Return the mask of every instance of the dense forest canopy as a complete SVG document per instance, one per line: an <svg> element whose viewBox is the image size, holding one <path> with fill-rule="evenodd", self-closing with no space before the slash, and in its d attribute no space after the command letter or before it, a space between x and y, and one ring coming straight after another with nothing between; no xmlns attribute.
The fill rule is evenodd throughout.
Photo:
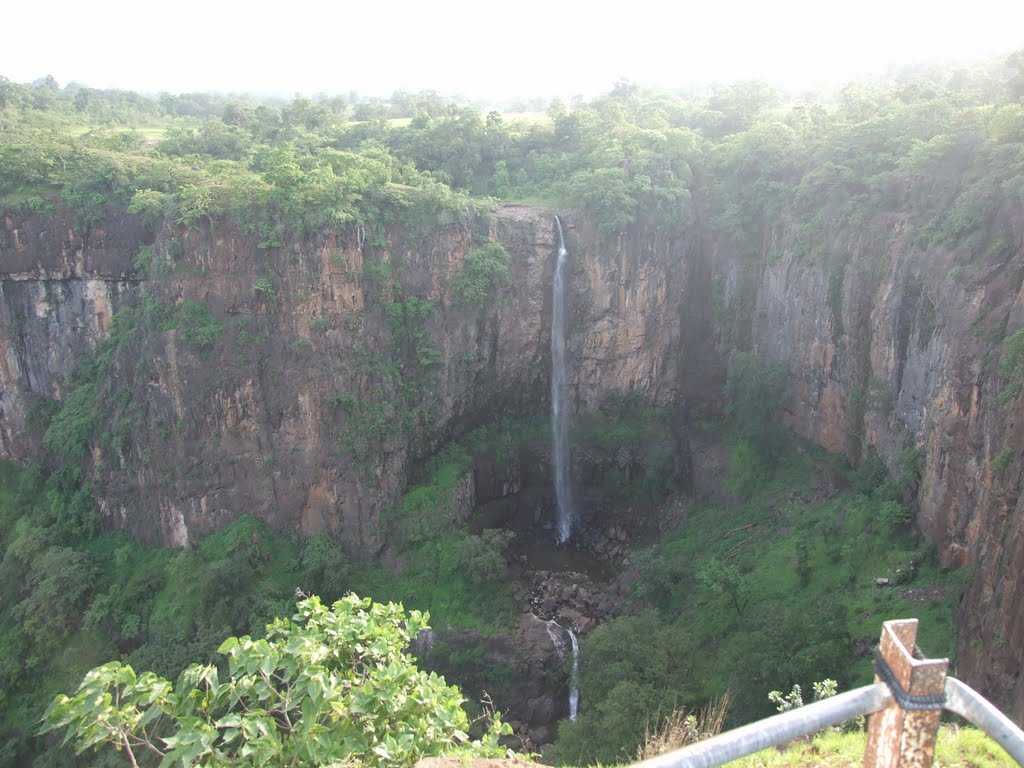
<svg viewBox="0 0 1024 768"><path fill-rule="evenodd" d="M703 97L681 97L620 83L606 96L568 108L556 100L543 115L506 114L448 102L436 94L397 94L388 102L297 98L282 104L198 94L151 98L128 92L95 90L43 80L27 86L0 80L0 122L5 138L0 157L0 201L5 207L41 209L52 203L55 192L87 222L109 203L190 225L205 216L230 215L274 246L287 231L300 235L328 227L370 223L408 207L450 216L489 199L545 201L588 209L609 233L622 230L640 216L677 227L698 213L716 217L739 238L752 238L787 203L804 218L809 231L904 204L920 215L929 238L954 240L969 237L1002 202L1021 199L1021 143L1024 138L1024 55L1017 55L970 70L921 72L895 83L849 86L828 97L792 97L756 81L720 88Z"/></svg>

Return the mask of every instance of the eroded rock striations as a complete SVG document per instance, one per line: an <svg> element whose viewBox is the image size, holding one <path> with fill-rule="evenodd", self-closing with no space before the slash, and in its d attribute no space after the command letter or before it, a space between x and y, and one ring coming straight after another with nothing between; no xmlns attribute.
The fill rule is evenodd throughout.
<svg viewBox="0 0 1024 768"><path fill-rule="evenodd" d="M121 432L126 438L93 440L90 459L95 492L108 523L149 541L182 545L246 512L282 528L334 532L357 556L374 557L385 543L379 513L402 492L420 461L452 437L506 409L544 403L548 392L552 265L556 253L551 210L508 206L454 224L347 231L267 250L227 222L208 223L196 229L148 228L135 217L111 214L102 224L83 231L69 217L4 215L0 246L0 456L23 459L38 451L33 406L64 395L78 359L108 332L113 313L142 297L168 305L197 301L217 320L216 339L199 344L180 325L141 336L117 349L97 433ZM759 253L742 252L726 235L698 224L682 235L640 225L617 237L604 236L586 217L563 215L572 256L568 322L572 399L579 411L596 408L611 392L632 392L685 413L687 403L718 402L729 349L749 348L788 367L786 420L798 433L857 462L875 450L895 472L910 460L920 469L916 495L919 522L949 564L972 566L974 574L961 611L957 672L1022 719L1024 708L1024 502L1019 491L1024 473L1024 398L1000 404L1002 338L1024 326L1024 222L1014 210L1002 213L1013 242L984 256L919 244L905 218L891 213L856 229L828 233L815 256L796 247L795 227L780 223L764 233ZM509 255L510 277L490 301L467 306L452 287L469 251L488 238L501 242ZM164 267L141 272L136 258L143 249Z"/></svg>
<svg viewBox="0 0 1024 768"><path fill-rule="evenodd" d="M724 243L714 244L709 258L723 316L742 311L734 304L743 274L755 273L755 298L749 320L752 347L765 357L785 364L789 377L785 419L798 433L857 462L875 450L895 474L912 474L918 524L937 545L942 562L952 566L969 565L975 570L960 610L957 673L990 695L1019 720L1024 720L1024 509L1020 491L1024 473L1024 398L999 402L1007 383L998 375L1004 337L1024 327L1024 222L1016 211L1002 211L998 214L1014 241L980 256L968 250L919 245L907 220L899 215L879 216L860 229L830 233L818 256L798 255L791 228L780 226L765 234L763 250L750 266Z"/></svg>
<svg viewBox="0 0 1024 768"><path fill-rule="evenodd" d="M24 458L39 441L28 423L32 403L60 396L80 358L106 334L112 313L124 302L146 298L169 306L192 300L207 307L220 326L217 341L198 349L182 327L146 334L119 351L104 387L111 404L96 432L109 433L118 422L126 441L94 440L92 462L96 495L108 523L149 541L180 546L248 511L281 528L334 532L357 555L372 556L382 547L379 511L401 493L416 462L453 435L507 407L544 402L549 372L550 284L555 244L550 212L510 205L489 216L413 234L395 226L370 239L361 229L267 251L226 222L185 231L170 227L150 232L135 217L121 216L82 232L67 219L5 216L0 255L4 314L0 329L0 456ZM570 219L568 237L581 239L574 262L571 354L582 363L572 384L577 401L590 408L614 390L634 390L664 403L673 398L671 352L679 328L675 243L664 242L656 262L625 247L600 251L589 229L575 235ZM486 304L466 306L452 289L468 250L486 238L501 242L509 254L510 278ZM141 251L161 267L147 275L135 268Z"/></svg>

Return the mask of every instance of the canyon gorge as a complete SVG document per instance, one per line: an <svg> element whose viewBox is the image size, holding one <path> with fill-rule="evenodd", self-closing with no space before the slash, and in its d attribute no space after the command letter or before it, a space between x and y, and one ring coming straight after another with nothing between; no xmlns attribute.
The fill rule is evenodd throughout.
<svg viewBox="0 0 1024 768"><path fill-rule="evenodd" d="M67 396L78 363L110 334L119 311L146 298L172 305L190 301L205 305L221 331L200 349L179 328L130 336L113 351L94 440L84 460L105 527L126 530L141 541L182 548L246 512L281 530L331 534L357 559L388 558L390 545L381 513L409 486L423 462L451 440L505 412L525 411L547 399L550 373L551 287L559 247L551 209L501 204L453 223L388 227L371 235L357 227L267 250L226 220L190 228L148 222L112 208L101 221L83 229L65 212L33 216L6 211L0 237L0 457L26 462L41 452L41 435L32 425L38 409ZM999 342L1024 324L1024 217L1009 207L997 215L1012 238L992 257L979 261L960 249L921 246L906 216L894 212L826 233L818 254L802 253L787 216L763 227L759 251L741 255L727 233L701 223L701 217L670 233L642 220L610 237L587 214L559 211L569 245L568 386L578 415L595 409L611 394L628 394L672 410L674 432L684 444L693 416L720 408L729 350L739 346L786 367L785 401L780 417L797 434L856 463L874 450L894 472L910 453L920 468L913 504L918 525L937 546L944 565L971 568L966 594L957 610L959 674L1018 718L1024 717L1024 502L1021 495L1024 397L1000 403ZM507 252L510 278L484 306L465 306L453 292L453 278L476 243L498 242ZM457 485L455 517L520 491L521 472L480 455ZM399 297L414 297L431 303L414 338L404 340L383 306ZM395 348L404 375L417 367L416 355L428 344L432 355L421 391L403 393L380 362ZM375 403L372 413L351 403Z"/></svg>

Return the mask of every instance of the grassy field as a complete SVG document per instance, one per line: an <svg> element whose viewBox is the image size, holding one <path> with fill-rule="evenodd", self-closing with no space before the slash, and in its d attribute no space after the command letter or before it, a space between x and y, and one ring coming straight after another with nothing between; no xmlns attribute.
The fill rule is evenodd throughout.
<svg viewBox="0 0 1024 768"><path fill-rule="evenodd" d="M862 732L848 733L824 733L809 741L798 742L782 750L770 749L728 764L737 768L856 768L862 765L867 736ZM945 726L940 729L934 764L935 768L1008 768L1017 764L1001 747L983 733L975 729Z"/></svg>

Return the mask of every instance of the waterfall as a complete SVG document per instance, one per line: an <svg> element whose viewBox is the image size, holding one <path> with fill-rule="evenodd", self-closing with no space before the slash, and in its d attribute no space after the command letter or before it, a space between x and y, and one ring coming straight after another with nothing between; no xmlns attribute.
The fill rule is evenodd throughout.
<svg viewBox="0 0 1024 768"><path fill-rule="evenodd" d="M579 700L579 650L577 638L572 629L567 630L571 642L572 656L569 689L569 719L573 721L577 720Z"/></svg>
<svg viewBox="0 0 1024 768"><path fill-rule="evenodd" d="M569 461L569 413L565 339L566 333L567 254L560 219L556 215L555 219L558 235L558 252L553 281L551 345L552 359L551 393L552 411L553 457L557 513L557 540L560 545L569 540L573 532L574 518Z"/></svg>
<svg viewBox="0 0 1024 768"><path fill-rule="evenodd" d="M579 689L579 647L577 637L572 629L566 629L552 619L545 622L545 627L559 658L565 660L565 647L564 634L569 636L571 651L571 663L569 685L568 707L570 720L577 720L580 694Z"/></svg>
<svg viewBox="0 0 1024 768"><path fill-rule="evenodd" d="M546 620L545 625L549 637L560 659L564 659L565 647L563 638L561 635L564 631L562 627L555 620Z"/></svg>

